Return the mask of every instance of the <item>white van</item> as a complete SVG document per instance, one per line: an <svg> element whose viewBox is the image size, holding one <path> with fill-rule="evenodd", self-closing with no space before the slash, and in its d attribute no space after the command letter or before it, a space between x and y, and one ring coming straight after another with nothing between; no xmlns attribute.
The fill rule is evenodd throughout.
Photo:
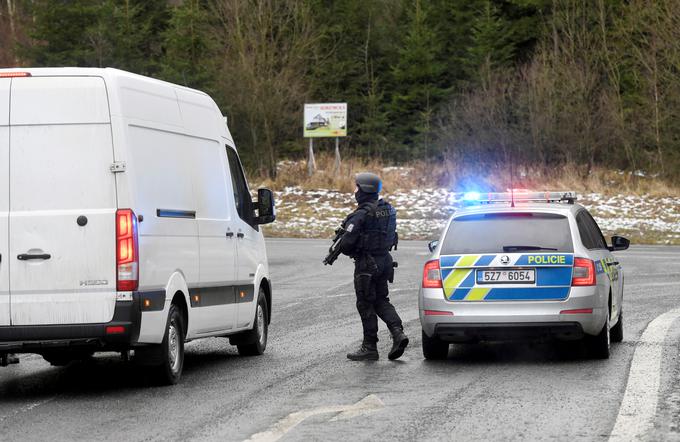
<svg viewBox="0 0 680 442"><path fill-rule="evenodd" d="M44 69L0 69L0 358L6 362L11 353L37 353L56 366L103 351L118 351L152 367L160 383L177 383L182 371L185 342L204 337L227 336L242 356L264 353L273 300L264 241L259 225L275 220L272 192L260 188L257 202L253 202L232 137L217 105L206 93L113 69L48 68Z"/></svg>

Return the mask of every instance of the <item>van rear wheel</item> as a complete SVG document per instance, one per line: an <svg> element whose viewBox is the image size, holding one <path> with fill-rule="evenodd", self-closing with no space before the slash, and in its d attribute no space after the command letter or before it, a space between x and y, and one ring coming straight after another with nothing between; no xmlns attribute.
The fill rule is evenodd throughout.
<svg viewBox="0 0 680 442"><path fill-rule="evenodd" d="M179 308L175 304L171 305L166 324L165 333L161 344L145 347L141 347L135 350L135 359L139 364L151 366L152 375L154 381L161 385L173 385L178 382L182 374L184 359L184 327L182 315Z"/></svg>
<svg viewBox="0 0 680 442"><path fill-rule="evenodd" d="M237 344L237 348L240 355L245 356L253 356L262 355L265 351L267 343L268 333L268 328L267 305L264 291L261 287L258 294L258 300L255 313L254 327L243 335L241 343Z"/></svg>

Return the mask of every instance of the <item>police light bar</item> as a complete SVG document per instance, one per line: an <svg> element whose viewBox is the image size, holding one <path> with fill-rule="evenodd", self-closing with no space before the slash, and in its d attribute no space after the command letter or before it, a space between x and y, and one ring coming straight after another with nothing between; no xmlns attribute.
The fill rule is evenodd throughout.
<svg viewBox="0 0 680 442"><path fill-rule="evenodd" d="M537 202L543 202L547 203L558 202L565 202L569 204L574 204L577 199L577 193L572 191L564 192L539 192L529 191L525 189L515 189L507 192L492 192L488 193L468 192L463 195L463 203L467 205L479 204L502 203Z"/></svg>

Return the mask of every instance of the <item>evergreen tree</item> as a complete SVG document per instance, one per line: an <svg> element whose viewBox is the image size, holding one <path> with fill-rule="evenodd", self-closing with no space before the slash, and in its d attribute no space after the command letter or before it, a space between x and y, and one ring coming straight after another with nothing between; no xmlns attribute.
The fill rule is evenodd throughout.
<svg viewBox="0 0 680 442"><path fill-rule="evenodd" d="M152 1L134 0L104 0L100 14L101 18L99 25L101 35L107 50L104 55L102 65L114 67L145 75L155 75L160 69L160 59L162 52L162 32L167 26L168 15L166 2L156 0Z"/></svg>
<svg viewBox="0 0 680 442"><path fill-rule="evenodd" d="M369 2L353 0L317 0L311 2L322 36L317 58L311 64L311 86L310 101L347 102L349 107L348 135L357 152L366 155L381 154L385 146L388 131L387 118L387 103L384 92L391 60L396 48L394 36L397 32L396 21L400 8L394 8L394 0L377 0Z"/></svg>
<svg viewBox="0 0 680 442"><path fill-rule="evenodd" d="M515 47L512 38L512 30L499 9L491 0L485 0L472 26L471 39L466 62L469 78L477 77L483 81L487 81L493 71L499 68L508 66L512 61L515 54Z"/></svg>
<svg viewBox="0 0 680 442"><path fill-rule="evenodd" d="M76 66L95 67L101 65L101 51L97 50L101 40L97 36L97 26L100 21L101 5L87 0L76 0L69 2L56 2L48 0L36 0L33 4L31 11L34 19L33 26L28 35L37 43L24 48L25 56L36 66Z"/></svg>
<svg viewBox="0 0 680 442"><path fill-rule="evenodd" d="M177 6L172 7L168 27L163 34L163 39L165 51L162 68L161 75L165 80L210 92L214 89L215 79L217 72L215 61L216 57L217 44L211 32L211 20L207 5L202 0L187 0Z"/></svg>
<svg viewBox="0 0 680 442"><path fill-rule="evenodd" d="M417 1L408 13L408 20L402 45L398 52L398 59L392 69L393 92L391 98L390 118L391 122L391 137L396 141L394 146L396 157L405 160L412 159L424 153L430 153L430 145L433 127L433 118L438 105L449 92L446 75L446 65L441 58L442 42L429 19L430 10L426 2Z"/></svg>
<svg viewBox="0 0 680 442"><path fill-rule="evenodd" d="M86 0L75 0L67 2L57 2L45 0L37 0L32 4L33 27L29 33L34 42L31 46L24 46L24 54L31 63L38 66L54 66L115 67L141 74L152 75L158 71L158 62L161 52L160 32L165 28L167 20L167 6L165 1L159 0L144 1L140 0L105 0L98 2Z"/></svg>

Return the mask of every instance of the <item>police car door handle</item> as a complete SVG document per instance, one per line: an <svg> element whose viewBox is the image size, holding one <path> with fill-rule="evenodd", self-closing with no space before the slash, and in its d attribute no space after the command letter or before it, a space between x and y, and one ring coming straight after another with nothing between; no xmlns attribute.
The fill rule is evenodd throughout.
<svg viewBox="0 0 680 442"><path fill-rule="evenodd" d="M51 258L51 254L19 254L16 258L23 261L28 260L39 259L46 260Z"/></svg>
<svg viewBox="0 0 680 442"><path fill-rule="evenodd" d="M611 262L607 262L607 265L612 266L620 265L618 261L613 261Z"/></svg>

